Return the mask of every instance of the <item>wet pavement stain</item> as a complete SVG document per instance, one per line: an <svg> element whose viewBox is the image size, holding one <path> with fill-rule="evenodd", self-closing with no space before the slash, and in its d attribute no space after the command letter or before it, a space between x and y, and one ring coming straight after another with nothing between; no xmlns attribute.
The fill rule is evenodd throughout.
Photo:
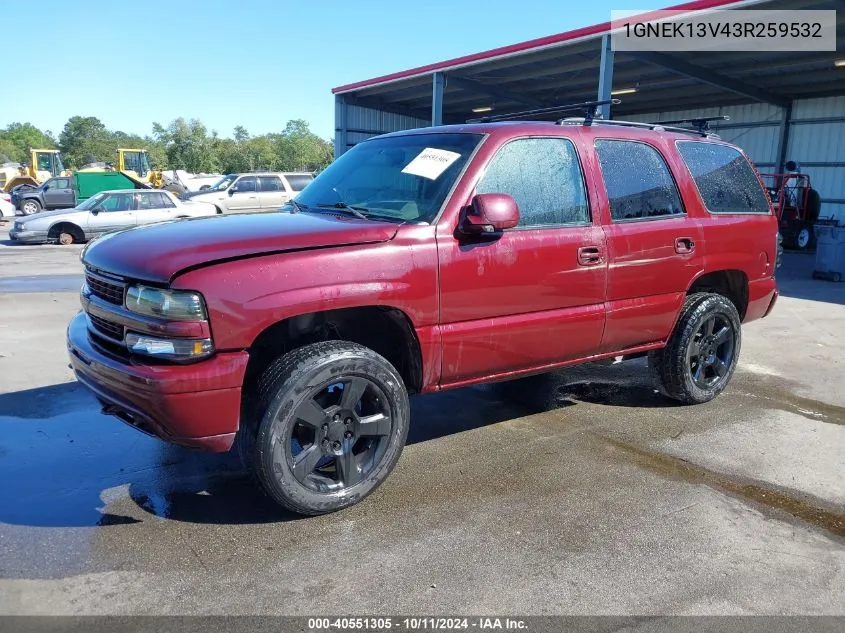
<svg viewBox="0 0 845 633"><path fill-rule="evenodd" d="M814 503L775 489L746 481L738 481L680 458L642 448L613 438L603 437L602 439L619 451L630 461L643 468L660 475L695 484L703 484L731 495L767 508L788 514L807 523L822 529L838 537L845 539L845 512L824 508L818 499Z"/></svg>
<svg viewBox="0 0 845 633"><path fill-rule="evenodd" d="M79 292L84 278L81 274L58 274L56 275L44 275L0 277L0 292L7 293L34 293L57 292Z"/></svg>

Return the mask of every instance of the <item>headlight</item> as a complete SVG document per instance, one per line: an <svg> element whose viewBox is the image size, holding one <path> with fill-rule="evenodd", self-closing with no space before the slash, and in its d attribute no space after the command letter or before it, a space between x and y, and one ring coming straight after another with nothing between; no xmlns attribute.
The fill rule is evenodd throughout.
<svg viewBox="0 0 845 633"><path fill-rule="evenodd" d="M150 316L175 320L206 320L207 315L203 298L199 293L188 291L170 290L137 285L129 287L126 296L126 308L134 312Z"/></svg>
<svg viewBox="0 0 845 633"><path fill-rule="evenodd" d="M19 231L24 231L24 226L22 222L16 221L13 226L14 230Z"/></svg>
<svg viewBox="0 0 845 633"><path fill-rule="evenodd" d="M214 351L213 343L208 339L165 339L131 332L127 332L125 336L125 342L129 351L153 357L179 361L200 359L209 355Z"/></svg>

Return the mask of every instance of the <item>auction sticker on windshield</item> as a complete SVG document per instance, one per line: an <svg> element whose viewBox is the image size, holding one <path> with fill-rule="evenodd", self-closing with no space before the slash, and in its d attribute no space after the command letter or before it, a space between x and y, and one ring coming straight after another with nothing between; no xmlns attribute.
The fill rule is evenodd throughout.
<svg viewBox="0 0 845 633"><path fill-rule="evenodd" d="M427 147L420 152L401 172L424 177L435 181L445 170L461 156L459 153L440 149Z"/></svg>

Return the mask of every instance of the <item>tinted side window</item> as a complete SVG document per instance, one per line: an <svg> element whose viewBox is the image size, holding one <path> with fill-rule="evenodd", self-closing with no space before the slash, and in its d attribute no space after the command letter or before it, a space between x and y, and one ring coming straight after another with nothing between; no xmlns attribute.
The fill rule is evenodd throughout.
<svg viewBox="0 0 845 633"><path fill-rule="evenodd" d="M706 208L712 213L769 213L769 205L757 176L745 157L736 149L720 144L691 141L678 141L677 147L695 182Z"/></svg>
<svg viewBox="0 0 845 633"><path fill-rule="evenodd" d="M477 188L477 193L502 193L511 195L517 202L520 212L519 226L545 226L589 222L589 214L584 184L575 148L569 139L562 138L527 138L513 141L501 148L493 159Z"/></svg>
<svg viewBox="0 0 845 633"><path fill-rule="evenodd" d="M313 179L313 177L309 175L286 175L285 177L291 188L294 192L298 192L303 190Z"/></svg>
<svg viewBox="0 0 845 633"><path fill-rule="evenodd" d="M245 177L238 180L236 184L239 193L246 192L252 192L256 191L256 177Z"/></svg>
<svg viewBox="0 0 845 633"><path fill-rule="evenodd" d="M137 196L136 200L138 210L148 210L165 208L168 206L165 202L166 198L161 192L143 192L135 195Z"/></svg>
<svg viewBox="0 0 845 633"><path fill-rule="evenodd" d="M129 193L116 193L118 194L113 194L106 198L101 204L108 212L119 211L128 211L133 209L133 195Z"/></svg>
<svg viewBox="0 0 845 633"><path fill-rule="evenodd" d="M159 194L161 198L162 208L175 208L176 206L172 199L166 193L160 192Z"/></svg>
<svg viewBox="0 0 845 633"><path fill-rule="evenodd" d="M612 220L622 220L665 217L684 213L678 190L665 161L655 148L642 142L598 139L595 144L609 200Z"/></svg>
<svg viewBox="0 0 845 633"><path fill-rule="evenodd" d="M281 180L277 177L273 176L263 176L258 178L259 186L259 191L268 192L283 191Z"/></svg>
<svg viewBox="0 0 845 633"><path fill-rule="evenodd" d="M60 178L52 181L50 185L51 189L66 189L70 188L70 184L69 179L65 178Z"/></svg>

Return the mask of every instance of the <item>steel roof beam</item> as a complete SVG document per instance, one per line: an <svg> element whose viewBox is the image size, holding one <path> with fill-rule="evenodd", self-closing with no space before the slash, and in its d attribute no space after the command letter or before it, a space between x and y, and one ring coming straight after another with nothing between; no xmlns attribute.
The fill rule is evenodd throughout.
<svg viewBox="0 0 845 633"><path fill-rule="evenodd" d="M626 53L643 61L672 71L678 74L683 75L704 83L732 92L759 102L767 103L781 107L786 107L789 102L789 99L720 74L710 70L662 53L652 52L629 51Z"/></svg>

